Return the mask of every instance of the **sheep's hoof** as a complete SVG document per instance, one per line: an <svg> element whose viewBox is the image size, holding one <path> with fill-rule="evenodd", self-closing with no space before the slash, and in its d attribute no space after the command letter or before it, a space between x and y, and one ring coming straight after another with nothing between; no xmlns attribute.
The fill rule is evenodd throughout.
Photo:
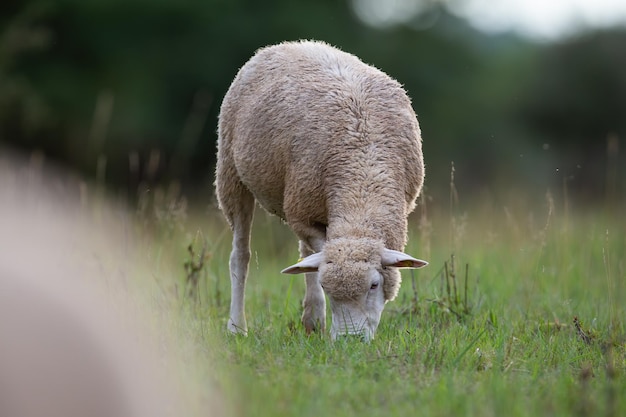
<svg viewBox="0 0 626 417"><path fill-rule="evenodd" d="M302 320L307 335L311 335L313 333L321 332L322 334L325 330L325 320L323 319L307 318L303 317Z"/></svg>
<svg viewBox="0 0 626 417"><path fill-rule="evenodd" d="M247 326L246 324L240 325L235 324L232 320L229 319L227 327L227 329L231 334L247 336Z"/></svg>

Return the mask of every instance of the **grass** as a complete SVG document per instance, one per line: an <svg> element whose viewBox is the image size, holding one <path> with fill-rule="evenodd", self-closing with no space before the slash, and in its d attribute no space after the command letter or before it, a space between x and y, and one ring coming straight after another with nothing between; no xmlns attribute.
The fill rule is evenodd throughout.
<svg viewBox="0 0 626 417"><path fill-rule="evenodd" d="M160 354L160 363L190 411L172 415L281 416L407 416L597 416L616 417L626 415L626 222L618 210L580 208L557 201L549 193L538 204L526 199L488 199L462 207L452 182L449 206L424 198L411 219L408 253L431 262L427 268L403 272L404 282L397 299L386 306L375 340L368 344L348 339L332 343L327 335L306 336L300 323L303 278L278 273L298 258L296 240L286 225L258 210L253 230L252 257L247 291L248 337L234 336L225 332L230 298L228 263L231 234L217 210L194 215L176 187L141 194L135 223L97 203L105 193L80 185L80 199L103 230L120 229L119 246L109 253L87 248L72 255L100 265L98 276L114 276L104 284L128 286L131 309L148 318L148 332ZM42 198L40 190L19 200L35 202ZM98 226L88 233L97 249ZM10 178L10 171L3 170L0 179ZM56 196L58 188L45 188ZM136 237L128 228L140 231Z"/></svg>
<svg viewBox="0 0 626 417"><path fill-rule="evenodd" d="M184 232L170 232L154 249L167 254L181 266L176 281L162 284L174 287L180 302L179 332L196 350L195 378L218 393L225 414L240 416L333 415L403 416L416 414L432 416L617 416L626 415L626 263L626 220L603 214L603 210L562 210L550 195L535 208L521 203L508 208L491 203L472 206L461 212L457 203L436 215L417 213L411 218L410 242L406 251L431 262L427 269L403 272L404 282L398 298L387 305L375 339L369 345L347 339L332 343L327 335L306 336L299 321L304 285L300 277L281 276L278 271L298 258L296 241L286 226L259 210L255 221L247 295L248 337L231 336L225 331L229 297L228 261L230 234L217 211L205 214Z"/></svg>

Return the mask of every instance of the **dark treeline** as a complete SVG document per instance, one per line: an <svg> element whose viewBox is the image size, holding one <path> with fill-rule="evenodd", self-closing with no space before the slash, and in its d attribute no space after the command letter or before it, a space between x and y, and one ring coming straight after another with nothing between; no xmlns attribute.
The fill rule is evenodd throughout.
<svg viewBox="0 0 626 417"><path fill-rule="evenodd" d="M91 176L99 175L115 189L133 189L140 180L158 181L178 180L187 185L207 187L213 176L217 116L223 95L239 67L261 46L287 40L306 38L324 40L358 56L398 79L408 89L422 127L430 190L447 188L452 160L455 164L457 185L467 190L501 188L510 184L542 188L566 183L573 195L599 197L610 193L626 195L624 144L626 140L626 30L589 32L554 43L534 43L512 35L488 35L472 29L469 24L436 5L410 22L382 29L373 28L360 21L352 9L353 1L319 0L201 0L68 0L46 1L4 0L0 6L0 141L28 152L36 151Z"/></svg>

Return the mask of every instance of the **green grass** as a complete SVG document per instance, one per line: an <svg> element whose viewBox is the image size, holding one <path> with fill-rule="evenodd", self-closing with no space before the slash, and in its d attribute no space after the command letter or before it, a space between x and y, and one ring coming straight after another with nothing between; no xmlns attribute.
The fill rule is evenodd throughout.
<svg viewBox="0 0 626 417"><path fill-rule="evenodd" d="M179 334L192 345L195 377L209 389L216 390L225 414L240 416L354 416L358 415L379 416L626 416L626 221L598 210L574 212L557 209L551 198L536 208L520 206L515 210L485 204L432 216L418 213L411 218L411 234L407 252L431 262L427 269L403 272L404 282L397 300L387 304L376 337L369 345L348 339L332 343L327 335L306 336L299 322L304 285L301 277L281 276L279 271L297 259L297 242L285 225L258 210L253 233L252 256L247 292L248 337L232 336L225 331L229 298L228 259L231 234L217 212L205 215L184 233L174 233L156 250L169 254L181 266L174 285L180 301ZM193 256L196 262L204 241L207 255L198 271L199 279L195 297L188 297L183 262ZM578 316L583 335L572 322ZM195 250L192 254L186 249L190 242Z"/></svg>

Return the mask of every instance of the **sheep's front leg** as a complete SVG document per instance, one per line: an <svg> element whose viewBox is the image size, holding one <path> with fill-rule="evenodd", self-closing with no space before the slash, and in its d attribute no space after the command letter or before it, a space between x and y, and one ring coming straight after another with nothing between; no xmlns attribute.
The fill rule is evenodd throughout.
<svg viewBox="0 0 626 417"><path fill-rule="evenodd" d="M254 209L254 197L239 184L234 191L226 195L230 197L234 195L237 198L221 198L220 203L231 226L233 233L232 251L230 257L229 264L231 284L231 292L230 313L227 328L231 333L247 334L247 325L245 313L245 289L250 257L250 238Z"/></svg>
<svg viewBox="0 0 626 417"><path fill-rule="evenodd" d="M307 334L316 331L324 332L326 321L326 309L324 292L319 282L318 273L314 272L305 274L306 291L303 303L303 307L302 322L305 328ZM302 258L310 255L314 253L304 242L300 241L300 253Z"/></svg>
<svg viewBox="0 0 626 417"><path fill-rule="evenodd" d="M231 293L230 314L227 326L228 330L233 333L247 334L247 324L245 314L245 287L250 256L250 223L245 221L236 225L233 229L233 246L229 262L231 285Z"/></svg>

